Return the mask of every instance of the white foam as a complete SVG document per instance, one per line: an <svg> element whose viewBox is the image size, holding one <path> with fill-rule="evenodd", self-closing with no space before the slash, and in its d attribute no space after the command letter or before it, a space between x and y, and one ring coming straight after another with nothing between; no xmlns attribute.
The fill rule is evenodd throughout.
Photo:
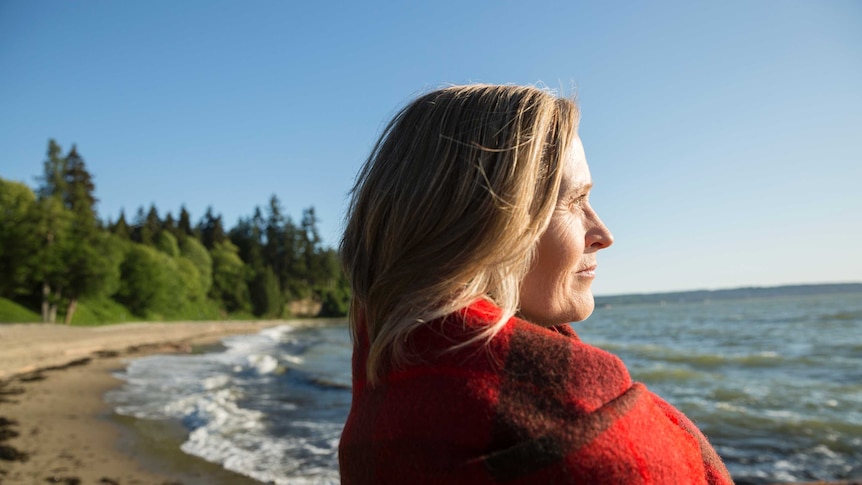
<svg viewBox="0 0 862 485"><path fill-rule="evenodd" d="M321 447L314 444L322 439L317 437L312 440L286 437L276 438L251 430L242 430L225 435L224 429L205 426L195 430L181 447L183 451L223 465L227 469L249 476L265 483L285 484L302 483L338 483L340 479L335 464L314 459L314 455L323 456L331 456L334 450L331 445L337 446L338 439L323 439L326 446ZM340 435L340 428L327 430L329 435Z"/></svg>
<svg viewBox="0 0 862 485"><path fill-rule="evenodd" d="M716 408L726 411L740 413L747 413L747 409L745 407L739 406L726 402L719 402L715 404Z"/></svg>
<svg viewBox="0 0 862 485"><path fill-rule="evenodd" d="M277 359L271 355L261 354L248 355L247 360L248 364L254 371L260 375L276 372L279 368L279 363Z"/></svg>
<svg viewBox="0 0 862 485"><path fill-rule="evenodd" d="M313 372L324 372L326 378L338 382L350 376L329 375L326 369L316 369L323 363L349 370L349 347L339 361L330 354L324 356L312 355L309 362L302 356L309 348L309 341L296 339L288 335L295 329L287 325L268 329L254 335L232 336L223 340L224 352L194 355L159 355L133 360L119 377L127 381L125 386L108 394L106 398L115 405L117 413L147 419L178 419L190 430L188 438L181 446L182 450L266 483L339 483L336 449L341 435L341 422L315 422L313 417L284 422L261 411L244 407L247 402L274 413L300 412L298 416L311 416L299 406L314 403L314 390L302 390L302 382L313 382L319 376ZM281 375L289 367L300 371L296 394L281 395L278 388L269 388L267 383L286 382ZM344 336L344 345L349 346L349 338ZM255 394L246 396L244 388ZM311 364L313 371L303 370Z"/></svg>

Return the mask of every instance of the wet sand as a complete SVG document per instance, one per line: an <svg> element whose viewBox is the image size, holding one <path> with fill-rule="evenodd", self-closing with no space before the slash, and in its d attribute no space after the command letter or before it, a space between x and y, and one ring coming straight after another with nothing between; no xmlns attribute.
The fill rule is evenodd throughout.
<svg viewBox="0 0 862 485"><path fill-rule="evenodd" d="M139 484L144 485L255 484L260 482L226 471L219 466L180 452L179 446L185 438L183 430L176 423L152 422L115 415L103 399L103 393L123 383L111 374L121 370L129 359L156 353L190 352L194 346L216 344L224 335L254 333L264 328L286 323L293 325L312 323L308 321L206 322L138 323L97 327L70 327L46 324L0 324L0 484Z"/></svg>

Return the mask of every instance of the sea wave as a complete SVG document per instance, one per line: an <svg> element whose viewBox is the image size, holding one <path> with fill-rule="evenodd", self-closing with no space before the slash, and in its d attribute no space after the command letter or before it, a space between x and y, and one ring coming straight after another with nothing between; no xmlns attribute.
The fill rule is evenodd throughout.
<svg viewBox="0 0 862 485"><path fill-rule="evenodd" d="M301 336L294 335L297 330L289 326L279 326L254 335L234 336L224 339L222 351L195 355L155 355L131 361L125 370L116 375L127 384L105 396L119 414L145 419L176 419L184 425L190 434L180 449L265 483L338 483L336 450L350 397L349 360L351 346L345 327L304 329Z"/></svg>

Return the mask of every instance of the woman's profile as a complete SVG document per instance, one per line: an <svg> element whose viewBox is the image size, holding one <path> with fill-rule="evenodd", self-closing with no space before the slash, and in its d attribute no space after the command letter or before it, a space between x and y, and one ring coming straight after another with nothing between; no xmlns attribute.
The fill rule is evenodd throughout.
<svg viewBox="0 0 862 485"><path fill-rule="evenodd" d="M354 339L352 407L338 448L342 483L657 483L733 483L723 463L699 430L683 414L631 378L619 358L580 341L568 323L587 319L594 307L590 286L597 273L597 253L613 244L613 237L590 205L591 176L577 131L579 115L575 102L535 87L487 85L451 86L422 95L403 108L386 128L358 176L340 250L354 292L349 319Z"/></svg>

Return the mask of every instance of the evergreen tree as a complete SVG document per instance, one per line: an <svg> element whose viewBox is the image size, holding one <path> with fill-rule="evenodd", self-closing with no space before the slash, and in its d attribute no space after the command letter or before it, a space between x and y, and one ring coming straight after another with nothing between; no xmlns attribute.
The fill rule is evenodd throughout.
<svg viewBox="0 0 862 485"><path fill-rule="evenodd" d="M207 249L212 250L216 245L227 241L228 239L222 223L222 219L221 215L215 216L211 205L207 210L203 218L198 225L198 229L201 235L201 240Z"/></svg>
<svg viewBox="0 0 862 485"><path fill-rule="evenodd" d="M278 279L282 291L292 299L303 298L306 294L302 281L303 271L297 268L297 248L295 239L297 232L295 227L290 219L282 215L281 205L276 195L272 195L269 202L264 230L266 240L263 249L264 263L272 267ZM262 215L259 222L263 223Z"/></svg>
<svg viewBox="0 0 862 485"><path fill-rule="evenodd" d="M166 214L165 218L162 223L161 230L166 231L172 235L176 238L179 236L179 231L177 227L176 223L171 213L170 212Z"/></svg>
<svg viewBox="0 0 862 485"><path fill-rule="evenodd" d="M64 276L62 256L64 249L61 245L67 241L66 235L70 225L70 215L64 206L63 202L66 191L66 158L62 156L62 148L51 138L48 143L47 157L43 164L43 172L39 179L41 183L38 189L38 201L33 211L32 226L37 241L33 248L33 253L39 262L38 266L33 268L33 275L41 287L40 295L42 319L46 322L54 322L62 299L62 280Z"/></svg>
<svg viewBox="0 0 862 485"><path fill-rule="evenodd" d="M65 269L61 282L65 292L66 312L66 323L70 324L80 298L106 291L111 287L110 282L118 279L119 265L119 256L117 247L102 229L96 216L95 205L97 200L94 195L95 186L83 159L74 145L65 159L63 177L64 181L63 192L54 195L62 198L65 206L71 213L72 222L62 256Z"/></svg>
<svg viewBox="0 0 862 485"><path fill-rule="evenodd" d="M139 243L143 243L142 234L143 228L146 222L146 214L144 210L143 206L139 206L136 212L131 231L131 237L133 241Z"/></svg>
<svg viewBox="0 0 862 485"><path fill-rule="evenodd" d="M177 226L179 233L186 236L194 236L195 234L191 224L191 218L189 213L183 204L180 211L179 220Z"/></svg>
<svg viewBox="0 0 862 485"><path fill-rule="evenodd" d="M140 232L140 243L148 245L154 245L160 232L161 232L162 223L159 217L158 212L154 204L151 205L141 227Z"/></svg>
<svg viewBox="0 0 862 485"><path fill-rule="evenodd" d="M262 244L265 231L265 223L262 212L259 206L256 206L254 213L251 220L251 223L257 236L259 242Z"/></svg>
<svg viewBox="0 0 862 485"><path fill-rule="evenodd" d="M232 243L237 246L240 258L252 269L256 272L262 271L264 267L262 237L262 235L259 230L254 224L253 219L249 219L241 218L233 229L229 233L229 238Z"/></svg>
<svg viewBox="0 0 862 485"><path fill-rule="evenodd" d="M316 289L320 284L328 279L326 268L320 250L321 240L317 227L317 218L313 207L309 207L303 211L303 216L301 224L301 231L299 244L304 263L305 275L307 281L310 287Z"/></svg>
<svg viewBox="0 0 862 485"><path fill-rule="evenodd" d="M90 174L87 170L83 158L78 154L75 144L65 158L63 175L64 183L64 189L62 192L65 206L76 214L80 214L88 219L91 217L95 220L96 216L95 207L97 200L94 195L95 187Z"/></svg>
<svg viewBox="0 0 862 485"><path fill-rule="evenodd" d="M338 271L335 283L332 287L322 290L320 297L321 299L321 310L319 316L328 317L338 317L347 315L350 305L351 292L349 282L342 271Z"/></svg>
<svg viewBox="0 0 862 485"><path fill-rule="evenodd" d="M44 322L54 323L60 306L62 302L65 278L65 266L64 257L68 252L65 247L68 242L70 229L72 225L72 214L63 206L61 197L52 196L45 198L40 198L34 208L32 220L35 239L33 247L33 255L38 264L33 267L33 279L40 285L39 299L41 303L41 314ZM39 193L45 193L41 187Z"/></svg>
<svg viewBox="0 0 862 485"><path fill-rule="evenodd" d="M64 158L61 147L53 140L49 140L47 157L43 164L43 173L39 178L38 199L30 209L22 241L27 241L28 257L15 262L21 267L27 268L27 284L31 289L31 295L40 301L43 321L55 322L59 308L65 308L66 322L69 323L74 316L79 299L86 296L111 293L118 284L119 249L117 244L103 228L96 215L95 185L83 159L74 146Z"/></svg>
<svg viewBox="0 0 862 485"><path fill-rule="evenodd" d="M39 199L46 199L51 197L60 196L66 192L65 187L66 158L62 156L62 149L54 139L50 139L48 143L47 157L43 164L43 174L39 178L41 184L38 190Z"/></svg>
<svg viewBox="0 0 862 485"><path fill-rule="evenodd" d="M128 225L125 216L124 211L122 208L120 214L116 222L112 225L110 227L111 232L119 238L123 240L129 240L131 237L131 230Z"/></svg>
<svg viewBox="0 0 862 485"><path fill-rule="evenodd" d="M268 213L265 225L265 257L266 263L272 266L281 279L283 271L281 258L285 251L284 228L285 220L282 214L282 209L277 196L273 194L270 199L268 207Z"/></svg>

